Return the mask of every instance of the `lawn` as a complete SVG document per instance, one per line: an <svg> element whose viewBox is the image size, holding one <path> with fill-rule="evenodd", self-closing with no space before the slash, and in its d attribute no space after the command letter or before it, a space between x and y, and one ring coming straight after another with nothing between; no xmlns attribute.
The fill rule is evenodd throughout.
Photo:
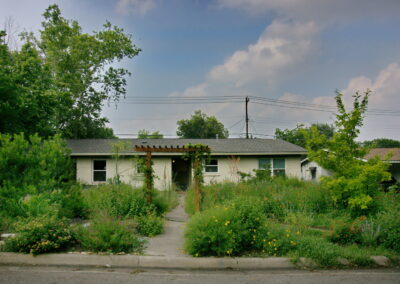
<svg viewBox="0 0 400 284"><path fill-rule="evenodd" d="M264 180L254 179L236 184L232 183L225 183L209 185L202 188L201 212L194 214L193 191L189 191L186 197L186 210L191 216L185 232L185 247L188 253L194 256L289 256L295 261L301 257L312 258L320 267L340 267L346 258L352 266L373 266L370 256L383 255L395 261L400 253L400 199L397 193L381 192L377 197L377 206L366 216L361 216L348 209L340 207L334 203L329 192L316 183L289 178L274 178Z"/></svg>

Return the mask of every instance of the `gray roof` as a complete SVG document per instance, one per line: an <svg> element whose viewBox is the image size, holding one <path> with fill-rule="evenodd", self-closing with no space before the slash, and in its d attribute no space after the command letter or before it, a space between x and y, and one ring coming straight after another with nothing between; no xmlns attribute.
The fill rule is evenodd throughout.
<svg viewBox="0 0 400 284"><path fill-rule="evenodd" d="M127 155L132 154L138 154L134 150L135 145L170 147L181 147L189 144L203 144L209 146L212 154L249 154L247 155L254 154L258 155L265 154L274 154L301 155L306 153L306 150L303 148L285 141L276 139L249 139L239 138L217 139L170 139L167 138L163 139L73 139L67 140L67 145L72 151L71 156L107 155L112 154L111 145L119 141L125 141L132 145L129 150L123 152ZM167 153L154 153L156 155L165 154Z"/></svg>

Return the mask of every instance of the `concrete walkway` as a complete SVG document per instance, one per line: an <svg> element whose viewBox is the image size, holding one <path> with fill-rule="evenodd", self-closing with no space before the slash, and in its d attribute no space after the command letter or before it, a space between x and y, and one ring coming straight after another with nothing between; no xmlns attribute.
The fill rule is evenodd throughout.
<svg viewBox="0 0 400 284"><path fill-rule="evenodd" d="M184 200L185 196L183 192L179 196L179 205L165 216L166 220L164 227L164 233L156 237L150 238L146 249L144 252L145 255L154 256L186 256L183 250L183 246L184 240L183 235L184 227L188 217L184 210Z"/></svg>

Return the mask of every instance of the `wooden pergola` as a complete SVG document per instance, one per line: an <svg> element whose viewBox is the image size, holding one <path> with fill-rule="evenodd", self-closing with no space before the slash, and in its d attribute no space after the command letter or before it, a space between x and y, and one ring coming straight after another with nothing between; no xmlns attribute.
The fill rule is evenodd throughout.
<svg viewBox="0 0 400 284"><path fill-rule="evenodd" d="M161 146L151 145L153 146L147 145L135 145L135 152L146 152L146 167L151 168L152 153L156 152L157 153L183 153L201 151L208 151L210 150L208 146L197 147L189 146ZM194 200L195 208L196 212L200 211L200 180L195 174L194 179L194 186L195 196ZM147 171L146 174L146 198L148 203L152 203L151 184L151 172ZM199 167L199 162L196 158L193 162L194 171Z"/></svg>

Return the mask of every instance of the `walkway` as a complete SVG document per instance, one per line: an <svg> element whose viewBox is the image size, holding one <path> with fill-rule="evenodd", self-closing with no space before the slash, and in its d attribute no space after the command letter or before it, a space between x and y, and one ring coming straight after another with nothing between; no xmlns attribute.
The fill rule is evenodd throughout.
<svg viewBox="0 0 400 284"><path fill-rule="evenodd" d="M185 195L180 193L179 198L179 205L165 216L166 218L166 222L164 226L164 233L155 237L150 238L146 249L144 252L145 255L158 256L184 256L186 255L183 250L183 246L184 240L183 236L184 226L188 218L188 217L184 210L184 201Z"/></svg>

